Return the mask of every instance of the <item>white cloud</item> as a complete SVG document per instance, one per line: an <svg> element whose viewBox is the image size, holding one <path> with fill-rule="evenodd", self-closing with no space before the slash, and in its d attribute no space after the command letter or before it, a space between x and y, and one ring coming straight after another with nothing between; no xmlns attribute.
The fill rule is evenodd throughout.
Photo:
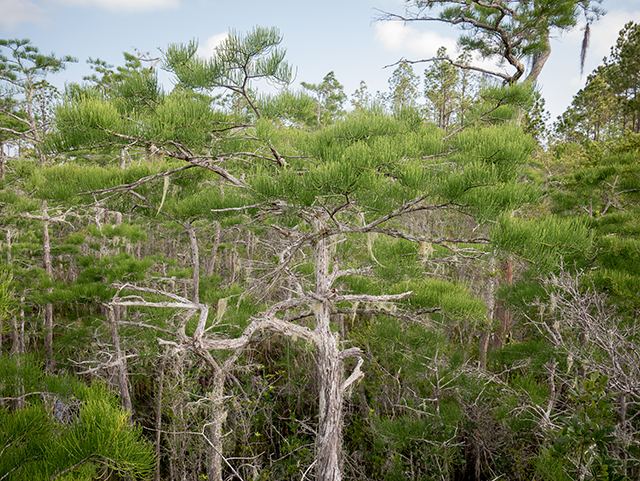
<svg viewBox="0 0 640 481"><path fill-rule="evenodd" d="M200 44L198 48L196 53L199 57L203 58L207 58L211 57L216 47L221 43L228 37L228 33L224 33L216 34L206 39L203 44Z"/></svg>
<svg viewBox="0 0 640 481"><path fill-rule="evenodd" d="M180 0L55 0L59 3L68 6L95 7L116 12L147 12L155 10L175 9L180 7Z"/></svg>
<svg viewBox="0 0 640 481"><path fill-rule="evenodd" d="M12 30L22 23L30 22L31 23L37 23L46 20L46 14L44 9L29 0L0 0L0 25L8 30Z"/></svg>
<svg viewBox="0 0 640 481"><path fill-rule="evenodd" d="M448 56L455 59L460 52L457 40L451 37L443 36L434 30L421 31L400 22L389 21L376 23L376 37L386 50L396 52L402 57L411 60L420 60L435 57L438 49L442 46L446 47ZM506 68L489 59L485 59L477 54L473 56L472 66L495 72L503 72ZM513 67L507 66L506 71L513 70Z"/></svg>
<svg viewBox="0 0 640 481"><path fill-rule="evenodd" d="M435 56L438 49L442 46L446 47L449 54L452 55L456 52L457 47L457 43L455 39L448 37L444 37L432 30L427 30L422 32L400 22L390 21L378 22L375 26L377 40L381 43L383 47L387 50L399 53L405 57L416 56L427 58Z"/></svg>

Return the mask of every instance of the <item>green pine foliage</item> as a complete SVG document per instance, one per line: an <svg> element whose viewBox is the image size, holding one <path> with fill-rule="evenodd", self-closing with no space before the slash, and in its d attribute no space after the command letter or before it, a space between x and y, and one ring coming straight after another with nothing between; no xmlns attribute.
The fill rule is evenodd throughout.
<svg viewBox="0 0 640 481"><path fill-rule="evenodd" d="M0 368L3 380L0 385L5 404L0 413L1 422L0 443L3 447L0 457L0 472L5 479L12 480L31 479L35 480L54 479L77 480L89 479L107 474L115 474L136 479L149 479L154 470L155 458L151 446L142 439L141 426L129 425L129 414L122 411L118 406L118 399L100 381L88 386L71 376L53 376L45 374L41 365L31 357L9 357L5 355L0 358ZM20 402L22 407L11 409L9 401Z"/></svg>
<svg viewBox="0 0 640 481"><path fill-rule="evenodd" d="M581 266L592 254L593 247L592 240L592 233L581 219L546 216L527 221L521 219L504 216L500 218L495 231L496 242L504 249L517 253L525 260L533 264L542 272L551 272L555 269L559 269L564 265L572 267Z"/></svg>
<svg viewBox="0 0 640 481"><path fill-rule="evenodd" d="M637 149L631 146L624 149L631 149L625 152L595 149L587 153L587 158L575 171L559 177L562 187L553 192L554 208L560 213L580 221L592 231L594 239L593 253L587 256L593 268L592 279L620 305L637 311L637 297L640 275L637 269L638 221L638 206L640 187L638 183Z"/></svg>
<svg viewBox="0 0 640 481"><path fill-rule="evenodd" d="M361 87L354 112L343 112L344 93L333 72L303 92L258 93L259 79L287 86L293 71L285 61L279 31L257 27L245 35L233 31L208 60L196 56L197 42L169 45L162 60L176 82L173 90L165 92L141 58L125 53L125 66L115 68L95 59L89 84L69 86L56 113L56 128L45 141L56 162L40 165L26 159L11 159L6 182L0 184L0 255L12 277L0 277L1 346L14 354L2 358L0 384L5 400L0 415L0 475L10 479L148 478L155 464L151 446L141 441L140 423L158 432L159 479L205 478L213 454L206 440L216 415L222 414L223 477L250 479L310 479L315 459L320 372L314 343L258 329L242 351L203 349L207 342L238 339L249 324L272 306L315 294L316 248L320 240L328 240L329 273L337 273L329 296L412 294L401 301L333 301L329 328L342 352L362 351L362 359L344 357L345 379L358 367L365 376L344 391L343 476L349 479L490 479L529 480L574 479L579 470L569 464L588 451L594 479L613 479L623 466L630 480L637 474L636 408L629 396L622 424L622 398L612 405L613 382L606 377L586 378L588 363L579 354L605 365L608 354L565 323L568 316L557 307L562 290L546 282L584 270L577 294L606 293L621 322L610 332L633 332L638 299L638 140L632 135L609 142L556 145L545 153L531 135L527 115L540 107L533 84L485 85L469 99L470 80L443 59L428 76L431 107L440 111L427 114L417 104L417 79L405 63L392 78L394 108L387 110ZM117 397L98 380L120 381L117 365L126 365L133 414L120 411ZM43 358L46 335L42 321L45 310L52 309L55 367L47 375L33 358ZM274 315L300 329L314 329L314 307L304 305ZM47 221L53 274L45 271L43 228ZM518 54L541 53L545 31L540 32ZM196 298L210 309L202 332L197 331ZM74 408L65 423L55 419L55 401ZM575 18L561 5L553 25L569 25ZM491 20L496 12L473 3L470 13ZM108 307L116 298L136 305ZM558 327L565 345L550 335ZM222 388L213 378L223 371ZM116 336L122 358L116 362Z"/></svg>

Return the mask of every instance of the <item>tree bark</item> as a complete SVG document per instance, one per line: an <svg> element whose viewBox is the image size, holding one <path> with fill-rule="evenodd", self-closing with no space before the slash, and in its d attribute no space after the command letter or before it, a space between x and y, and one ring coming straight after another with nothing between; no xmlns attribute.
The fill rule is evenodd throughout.
<svg viewBox="0 0 640 481"><path fill-rule="evenodd" d="M479 343L479 369L485 371L487 366L487 359L488 349L490 341L491 335L491 327L490 325L486 327L486 331L482 332Z"/></svg>
<svg viewBox="0 0 640 481"><path fill-rule="evenodd" d="M488 324L485 329L481 334L479 342L479 370L486 370L487 356L491 338L495 313L495 295L497 280L494 274L495 270L495 258L492 256L490 263L490 269L489 278L487 284L487 290L486 299Z"/></svg>
<svg viewBox="0 0 640 481"><path fill-rule="evenodd" d="M55 363L53 357L53 304L48 301L45 305L44 318L44 334L45 356L45 361L47 369L51 372L55 369ZM43 200L42 207L42 216L44 221L43 226L43 262L45 271L50 281L53 281L53 271L51 257L51 248L49 232L49 217L47 211L47 202ZM52 287L46 289L45 293L50 294L54 291Z"/></svg>
<svg viewBox="0 0 640 481"><path fill-rule="evenodd" d="M192 276L193 286L192 299L194 303L199 303L199 278L200 272L199 251L196 234L194 229L190 222L183 225L187 230L189 236L192 256L192 262L193 272Z"/></svg>
<svg viewBox="0 0 640 481"><path fill-rule="evenodd" d="M221 367L207 350L196 350L200 356L213 371L213 378L212 389L207 395L211 406L210 411L211 415L208 430L209 447L208 451L207 479L214 481L223 481L223 427L226 421L228 413L224 403L224 387L228 370L235 361L237 354L230 357ZM192 256L193 276L192 275L193 289L192 295L194 303L199 303L199 274L200 264L197 237L193 226L189 223L181 224L187 231L189 236Z"/></svg>
<svg viewBox="0 0 640 481"><path fill-rule="evenodd" d="M154 473L154 481L162 481L160 477L161 457L162 414L163 398L164 382L167 359L167 355L163 355L163 356L160 368L160 372L156 391L155 428L156 467Z"/></svg>
<svg viewBox="0 0 640 481"><path fill-rule="evenodd" d="M17 316L14 315L12 319L12 329L13 329L11 354L16 355L24 354L25 352L24 332L25 318L24 310L22 306L24 305L25 298L23 296L20 300L20 308Z"/></svg>
<svg viewBox="0 0 640 481"><path fill-rule="evenodd" d="M126 359L123 355L121 350L118 326L113 305L107 305L107 313L109 321L111 335L115 353L115 360L117 367L117 371L118 387L120 392L122 405L124 410L130 413L132 412L132 404L129 391L129 383Z"/></svg>
<svg viewBox="0 0 640 481"><path fill-rule="evenodd" d="M221 233L220 232L220 224L216 223L212 249L211 254L210 260L205 270L205 275L208 276L212 275L215 269L215 267L220 240Z"/></svg>
<svg viewBox="0 0 640 481"><path fill-rule="evenodd" d="M125 146L125 148L121 149L120 156L120 167L122 170L126 169L126 161L128 154L128 150Z"/></svg>
<svg viewBox="0 0 640 481"><path fill-rule="evenodd" d="M342 480L341 458L342 442L343 398L342 385L344 368L337 343L337 339L330 327L330 299L333 294L330 289L329 272L329 241L328 237L322 237L314 246L315 268L315 290L316 298L322 298L313 307L315 315L315 332L317 341L316 364L319 381L319 418L318 433L316 443L316 467L317 479L325 481L338 481ZM315 225L316 231L321 233L323 225Z"/></svg>
<svg viewBox="0 0 640 481"><path fill-rule="evenodd" d="M6 162L4 146L4 142L0 142L0 179L4 181L6 178Z"/></svg>
<svg viewBox="0 0 640 481"><path fill-rule="evenodd" d="M493 346L498 349L502 347L506 340L507 335L511 335L512 325L512 311L503 305L505 304L499 299L495 303L495 313L494 317L498 322L498 331L496 332ZM502 266L502 281L507 285L512 285L513 281L513 261L510 259L506 259Z"/></svg>
<svg viewBox="0 0 640 481"><path fill-rule="evenodd" d="M212 389L207 395L211 405L211 418L208 435L209 439L207 479L214 481L223 481L222 467L223 459L223 427L227 417L227 410L224 404L224 385L226 377L226 373L220 367L214 372Z"/></svg>
<svg viewBox="0 0 640 481"><path fill-rule="evenodd" d="M197 349L196 353L206 364L212 370L212 385L211 390L207 395L210 405L210 420L206 435L209 445L207 452L207 479L214 481L223 481L223 454L224 450L223 439L223 428L228 416L228 411L225 405L224 394L225 382L228 374L236 362L241 352L239 350L232 353L230 357L221 365L214 359L210 352L204 349Z"/></svg>
<svg viewBox="0 0 640 481"><path fill-rule="evenodd" d="M187 473L185 461L187 452L186 429L187 431L184 415L184 409L186 402L184 398L185 388L184 376L185 366L185 362L183 353L178 352L172 366L170 374L172 377L166 386L170 387L173 386L169 394L172 400L169 409L173 414L169 428L168 443L170 451L169 457L169 471L171 481L182 481L186 479Z"/></svg>
<svg viewBox="0 0 640 481"><path fill-rule="evenodd" d="M534 56L531 70L529 74L526 79L527 82L535 82L539 76L543 68L550 56L551 52L551 46L549 34L547 32L546 41L546 50L535 56Z"/></svg>

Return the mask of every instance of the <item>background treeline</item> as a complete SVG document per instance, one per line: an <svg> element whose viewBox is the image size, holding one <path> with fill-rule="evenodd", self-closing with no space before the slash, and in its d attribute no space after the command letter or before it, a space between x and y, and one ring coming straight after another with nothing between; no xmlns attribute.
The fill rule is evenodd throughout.
<svg viewBox="0 0 640 481"><path fill-rule="evenodd" d="M369 93L365 83L348 98L333 72L296 92L286 88L292 76L277 29L257 27L248 33L232 32L208 60L196 56L197 43L168 45L161 61L176 83L169 93L160 86L149 58L128 54L119 68L91 59L94 75L60 93L45 78L74 59L44 55L27 40L0 40L0 163L0 261L0 479L182 479L537 480L631 480L640 477L640 334L637 323L640 306L640 103L640 25L627 24L611 53L551 130L547 128L544 103L531 81L499 83L468 69L469 52L451 62L443 48L419 77L410 62L400 62L390 76L388 93ZM260 80L282 88L271 94L260 94Z"/></svg>

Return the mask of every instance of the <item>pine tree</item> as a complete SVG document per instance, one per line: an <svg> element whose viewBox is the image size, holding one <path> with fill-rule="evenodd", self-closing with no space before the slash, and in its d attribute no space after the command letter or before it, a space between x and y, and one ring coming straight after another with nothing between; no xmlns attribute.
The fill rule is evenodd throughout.
<svg viewBox="0 0 640 481"><path fill-rule="evenodd" d="M65 63L76 61L71 57L67 56L59 58L52 54L47 56L43 54L27 39L2 39L0 43L0 83L3 88L3 98L0 104L0 115L9 119L14 123L18 123L22 127L15 128L10 125L0 125L0 129L26 141L33 146L40 163L44 162L43 144L47 126L47 119L42 110L38 112L43 100L51 97L43 91L52 89L44 78L49 73L56 73L65 68Z"/></svg>
<svg viewBox="0 0 640 481"><path fill-rule="evenodd" d="M150 479L155 463L152 448L142 438L141 426L133 426L128 423L128 415L117 407L117 398L102 384L98 382L89 387L72 378L47 375L37 361L27 356L11 357L4 355L0 357L0 370L4 381L1 394L4 400L22 401L20 408L14 410L5 405L0 411L0 420L3 427L0 433L0 443L3 447L0 457L0 475L6 480L39 479L86 479L113 474L139 479Z"/></svg>
<svg viewBox="0 0 640 481"><path fill-rule="evenodd" d="M615 95L607 81L604 69L601 67L588 77L585 87L574 96L571 106L559 118L555 125L556 134L565 142L581 143L591 141L600 141L618 136L621 129L618 112L618 102Z"/></svg>
<svg viewBox="0 0 640 481"><path fill-rule="evenodd" d="M330 71L323 79L322 83L316 85L305 82L300 82L303 88L316 94L317 100L317 118L318 124L322 125L334 122L344 116L345 112L343 107L346 97L343 90L343 86L337 80L333 71Z"/></svg>
<svg viewBox="0 0 640 481"><path fill-rule="evenodd" d="M143 206L150 213L165 210L175 216L198 217L208 211L233 224L251 221L268 229L278 241L271 249L280 255L260 282L255 282L246 295L272 298L264 310L251 313L241 334L211 337L207 334L213 325L207 304L166 290L121 283L113 304L121 307L174 308L200 313L188 331L179 330L170 345L191 350L212 365L214 351L225 350L238 353L264 331L301 338L314 348L320 398L316 466L319 479L339 479L344 395L362 376L362 350L347 346L332 327L333 308L347 312L355 305L370 305L372 312L393 313L387 303L407 299L403 310L435 306L443 300L429 289L433 284L426 280L413 281L399 271L377 286L365 279L374 255L373 237L389 236L388 252L406 248L406 242L426 243L451 252L475 252L472 246L489 244L491 240L466 231L448 231L436 236L412 230L409 218L422 212L464 211L482 225L504 210L512 208L531 196L517 184L521 164L527 160L529 141L514 127L463 130L449 141L453 155L441 157L443 136L429 127L392 119L380 113L366 113L313 133L291 128L279 128L264 117L253 126L237 123L236 132L228 132L234 118L205 110L205 99L184 88L158 97L154 115L141 104L129 103L129 117L148 126L142 134L136 133L113 111L121 100L108 101L89 92L69 99L57 116L62 122L55 146L97 148L104 140L104 132L111 132L112 141L153 145L160 153L184 163L128 183L96 190L93 194L108 197L113 193L137 193L155 183L156 206ZM224 178L194 197L169 195L169 186L177 181L183 193L199 185L173 178L196 165L203 168L203 180L216 173ZM360 247L362 254L351 258L337 247L343 241ZM195 67L190 78L191 87L214 85L203 81ZM245 143L267 146L272 155L256 155L256 148L246 149ZM175 48L171 54L172 62L191 51ZM220 127L213 144L207 135L211 125ZM421 264L415 251L410 251L412 269ZM351 358L357 360L348 377L344 375ZM183 131L180 126L189 118L189 131ZM241 129L252 132L251 136L237 134ZM484 310L475 308L475 315L482 317ZM221 469L209 472L219 478ZM157 185L164 178L164 188Z"/></svg>
<svg viewBox="0 0 640 481"><path fill-rule="evenodd" d="M457 89L459 81L459 72L447 62L441 61L436 61L433 66L425 71L425 96L431 104L433 109L433 116L439 128L446 130L456 109L456 104L458 100L458 96ZM437 57L447 57L446 48L440 47L437 53Z"/></svg>
<svg viewBox="0 0 640 481"><path fill-rule="evenodd" d="M587 22L584 32L584 39L580 56L583 65L589 38L590 25L604 13L600 7L601 0L576 2L572 0L567 1L515 2L507 4L496 1L486 2L478 0L465 1L435 0L410 0L404 15L390 13L383 15L382 20L410 22L443 22L463 30L459 43L469 51L473 51L488 59L497 59L499 64L505 62L515 69L514 73L472 66L454 61L445 57L438 57L425 61L435 61L444 60L459 68L470 69L495 77L510 85L522 80L533 81L537 79L551 52L550 38L554 31L563 32L575 27L581 13L585 16ZM531 69L525 78L526 69L525 59L531 60Z"/></svg>
<svg viewBox="0 0 640 481"><path fill-rule="evenodd" d="M368 88L365 81L361 81L359 86L357 90L353 93L351 103L353 107L356 111L364 110L371 106L372 102L372 97L368 90Z"/></svg>
<svg viewBox="0 0 640 481"><path fill-rule="evenodd" d="M404 111L413 110L417 108L417 104L419 88L418 87L419 79L414 72L412 65L407 62L400 62L392 74L389 80L389 88L388 101L392 111L396 113L400 113Z"/></svg>
<svg viewBox="0 0 640 481"><path fill-rule="evenodd" d="M632 131L636 133L640 133L640 100L637 95L640 87L640 63L638 59L640 51L640 25L630 21L620 32L615 46L612 47L609 59L605 61L605 69L607 82L620 100L624 111L623 124L623 129Z"/></svg>

